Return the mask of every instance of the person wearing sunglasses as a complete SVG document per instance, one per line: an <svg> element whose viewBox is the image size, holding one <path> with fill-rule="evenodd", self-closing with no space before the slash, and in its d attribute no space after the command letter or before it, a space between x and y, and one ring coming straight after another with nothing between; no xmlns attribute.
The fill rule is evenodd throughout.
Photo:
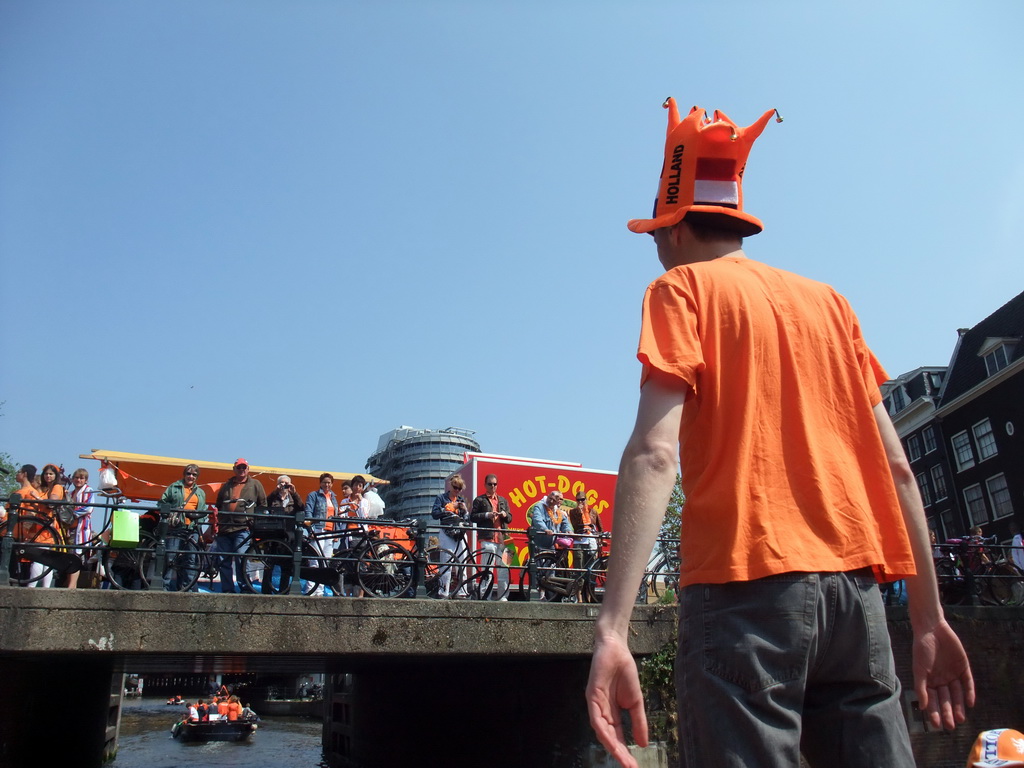
<svg viewBox="0 0 1024 768"><path fill-rule="evenodd" d="M174 482L167 487L161 497L160 502L168 504L172 512L170 528L182 528L181 523L189 524L192 518L188 513L206 510L206 493L197 483L201 469L195 464L188 464L183 470L182 479ZM197 567L196 555L191 554L179 561L180 567L168 569L165 575L165 590L177 591L180 581L187 578L187 572ZM181 539L175 535L165 539L168 560L177 560L171 556L178 551ZM190 531L189 536L198 547L198 532ZM197 591L198 587L194 585L191 591Z"/></svg>
<svg viewBox="0 0 1024 768"><path fill-rule="evenodd" d="M498 479L495 474L488 474L485 479L486 492L473 499L471 510L470 519L478 528L477 540L481 549L489 553L491 557L496 559L500 557L504 539L504 531L512 521L512 517L508 500L497 493ZM497 589L492 590L492 599L505 601L507 589L504 584L496 584ZM507 579L507 569L499 569L499 578L503 573Z"/></svg>

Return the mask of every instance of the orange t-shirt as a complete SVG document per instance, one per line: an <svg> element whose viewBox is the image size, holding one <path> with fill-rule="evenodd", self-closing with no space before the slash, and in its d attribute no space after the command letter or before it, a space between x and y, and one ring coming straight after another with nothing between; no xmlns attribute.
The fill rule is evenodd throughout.
<svg viewBox="0 0 1024 768"><path fill-rule="evenodd" d="M645 298L638 357L644 365L643 381L654 368L683 380L691 387L681 418L679 435L682 487L686 498L681 527L682 584L748 581L784 572L830 572L872 567L880 578L891 580L915 573L913 560L891 474L872 410L882 400L878 386L888 377L863 340L857 319L845 299L826 285L740 257L732 256L675 268L650 284Z"/></svg>
<svg viewBox="0 0 1024 768"><path fill-rule="evenodd" d="M44 518L48 515L49 509L48 505L33 504L28 500L35 499L43 499L44 495L31 486L24 488L18 488L15 492L21 500L18 505L20 517ZM13 536L19 541L38 541L42 543L52 543L52 538L45 529L38 525L20 520L18 524L13 531Z"/></svg>
<svg viewBox="0 0 1024 768"><path fill-rule="evenodd" d="M40 498L45 498L54 501L62 501L66 499L66 492L64 487L58 483L56 483L45 496L41 495ZM63 507L54 505L39 505L45 513L48 518L53 519L57 517L58 511Z"/></svg>

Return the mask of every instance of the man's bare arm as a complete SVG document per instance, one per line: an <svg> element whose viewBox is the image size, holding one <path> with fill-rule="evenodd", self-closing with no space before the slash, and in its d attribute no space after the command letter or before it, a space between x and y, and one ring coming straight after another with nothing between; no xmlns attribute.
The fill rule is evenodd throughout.
<svg viewBox="0 0 1024 768"><path fill-rule="evenodd" d="M654 373L643 386L635 425L620 462L615 498L614 543L601 610L595 628L594 654L587 691L588 710L595 733L611 755L627 768L637 765L627 750L621 723L621 710L629 710L634 737L641 746L647 745L647 726L636 666L628 649L629 621L646 565L654 545L674 485L678 464L678 433L681 414L688 387L681 380Z"/></svg>
<svg viewBox="0 0 1024 768"><path fill-rule="evenodd" d="M934 727L952 728L966 719L965 707L974 707L975 695L973 678L966 654L958 638L945 620L940 601L924 509L919 490L901 443L884 405L880 403L873 410L895 484L918 575L906 579L909 611L914 634L913 669L915 688L921 706L927 713Z"/></svg>

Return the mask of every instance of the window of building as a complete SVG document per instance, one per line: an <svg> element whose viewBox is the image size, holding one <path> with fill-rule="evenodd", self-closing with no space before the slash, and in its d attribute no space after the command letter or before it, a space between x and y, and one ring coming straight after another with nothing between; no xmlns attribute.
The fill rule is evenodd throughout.
<svg viewBox="0 0 1024 768"><path fill-rule="evenodd" d="M907 406L907 402L906 395L901 386L897 386L890 392L890 399L892 406L890 410L891 414L895 414Z"/></svg>
<svg viewBox="0 0 1024 768"><path fill-rule="evenodd" d="M975 465L975 461L969 435L965 430L953 436L951 440L953 450L957 465L958 471L962 471Z"/></svg>
<svg viewBox="0 0 1024 768"><path fill-rule="evenodd" d="M988 376L991 376L1004 368L1008 365L1013 347L1007 344L1002 344L984 356L984 359Z"/></svg>
<svg viewBox="0 0 1024 768"><path fill-rule="evenodd" d="M997 455L998 451L990 421L986 419L976 424L972 429L977 445L979 461L983 461L988 458Z"/></svg>
<svg viewBox="0 0 1024 768"><path fill-rule="evenodd" d="M925 452L926 453L931 453L937 449L937 442L934 427L929 426L924 429L922 434Z"/></svg>
<svg viewBox="0 0 1024 768"><path fill-rule="evenodd" d="M1009 488L1004 474L1000 474L986 480L986 484L992 509L994 518L1004 517L1013 513L1013 508Z"/></svg>
<svg viewBox="0 0 1024 768"><path fill-rule="evenodd" d="M939 538L941 542L953 536L959 532L954 519L953 510L945 510L940 514L940 518L942 525L943 534Z"/></svg>
<svg viewBox="0 0 1024 768"><path fill-rule="evenodd" d="M908 452L910 460L914 461L920 458L921 454L921 445L918 436L914 435L908 439Z"/></svg>
<svg viewBox="0 0 1024 768"><path fill-rule="evenodd" d="M930 471L936 500L945 499L948 494L946 482L943 469L941 465L934 465Z"/></svg>
<svg viewBox="0 0 1024 768"><path fill-rule="evenodd" d="M971 526L980 525L989 522L989 519L983 491L980 484L975 484L965 488L963 492L965 504Z"/></svg>
<svg viewBox="0 0 1024 768"><path fill-rule="evenodd" d="M920 473L915 476L916 478L924 506L928 508L932 503L931 495L926 473Z"/></svg>

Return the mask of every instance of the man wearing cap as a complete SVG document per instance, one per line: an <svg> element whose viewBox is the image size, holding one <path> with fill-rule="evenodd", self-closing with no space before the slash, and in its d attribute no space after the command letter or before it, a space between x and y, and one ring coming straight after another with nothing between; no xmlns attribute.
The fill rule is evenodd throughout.
<svg viewBox="0 0 1024 768"><path fill-rule="evenodd" d="M218 492L216 505L218 512L214 526L216 551L221 554L219 568L221 593L233 593L240 590L247 591L244 578L245 560L237 555L242 554L248 531L248 519L245 513L268 506L264 488L256 479L250 476L248 462L243 458L238 458L233 466L234 476L227 482L223 484ZM237 589L235 583L236 577L239 583Z"/></svg>
<svg viewBox="0 0 1024 768"><path fill-rule="evenodd" d="M504 531L512 519L508 500L497 493L498 479L495 474L488 474L485 479L485 493L477 496L472 502L470 519L478 528L477 538L481 549L489 553L492 560L500 558L504 539ZM495 583L491 595L491 599L505 601L508 587L506 583ZM496 568L496 575L499 582L508 578L508 570L504 568Z"/></svg>
<svg viewBox="0 0 1024 768"><path fill-rule="evenodd" d="M625 745L620 710L630 711L633 734L642 746L648 739L642 695L627 640L633 602L672 491L679 459L686 502L682 513L679 646L676 661L681 765L755 768L799 765L801 751L812 766L914 766L877 582L906 578L912 627L915 693L934 727L954 728L974 701L973 680L964 650L942 614L919 491L877 387L888 378L862 337L857 318L843 297L827 286L750 260L742 252L742 238L762 231L761 222L743 210L741 183L749 149L773 114L771 110L746 129L716 111L711 119L696 106L682 121L671 98L663 174L652 219L630 221L631 231L652 233L665 273L648 287L644 302L638 356L643 366L637 419L620 464L615 503L617 535L598 621L587 699L592 724L600 740L624 766L636 766Z"/></svg>
<svg viewBox="0 0 1024 768"><path fill-rule="evenodd" d="M593 558L597 548L597 539L592 535L603 531L600 519L597 514L590 510L586 493L580 490L576 496L576 506L570 510L569 515L573 530L578 537L575 542L575 548L583 555L582 560L586 566Z"/></svg>

